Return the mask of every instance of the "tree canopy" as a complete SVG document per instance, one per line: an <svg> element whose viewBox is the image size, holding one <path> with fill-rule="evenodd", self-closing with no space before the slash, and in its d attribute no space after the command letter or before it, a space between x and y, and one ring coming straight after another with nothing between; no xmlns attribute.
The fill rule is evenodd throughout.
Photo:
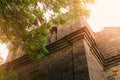
<svg viewBox="0 0 120 80"><path fill-rule="evenodd" d="M70 20L75 20L79 17L82 16L86 16L86 18L89 14L89 10L86 7L87 4L92 3L95 1L93 0L0 0L0 42L6 43L11 51L13 51L14 54L20 46L21 48L22 46L22 50L29 56L33 59L37 59L42 57L46 54L47 54L46 44L46 40L48 32L51 27L55 25L60 25L65 23Z"/></svg>

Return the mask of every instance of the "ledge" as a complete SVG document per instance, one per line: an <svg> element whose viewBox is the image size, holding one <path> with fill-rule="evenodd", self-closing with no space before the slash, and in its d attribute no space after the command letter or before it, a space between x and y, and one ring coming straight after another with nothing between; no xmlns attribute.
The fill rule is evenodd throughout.
<svg viewBox="0 0 120 80"><path fill-rule="evenodd" d="M120 65L120 55L116 55L116 56L111 57L107 59L105 59L105 63L104 64L105 70L106 70L117 65Z"/></svg>
<svg viewBox="0 0 120 80"><path fill-rule="evenodd" d="M119 62L120 62L120 55L115 56L107 59L105 59L101 53L99 51L97 47L96 42L95 42L93 37L91 35L88 29L86 28L88 27L84 27L74 32L69 34L61 39L60 39L55 42L48 45L47 44L47 48L49 52L49 54L52 54L54 52L62 49L69 46L76 41L81 40L79 39L84 39L87 43L90 48L90 49L92 52L92 53L101 65L103 65L105 69L109 68L115 65ZM10 62L8 62L2 65L3 66L7 69L14 68L12 69L16 69L22 66L24 66L33 62L35 62L30 59L29 58L29 57L25 55L17 59Z"/></svg>

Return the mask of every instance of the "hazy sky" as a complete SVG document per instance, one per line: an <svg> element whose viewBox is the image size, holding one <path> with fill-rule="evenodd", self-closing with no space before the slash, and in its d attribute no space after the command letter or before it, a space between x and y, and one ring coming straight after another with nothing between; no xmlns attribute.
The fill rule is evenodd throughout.
<svg viewBox="0 0 120 80"><path fill-rule="evenodd" d="M113 27L120 26L120 0L96 0L96 2L91 6L88 7L91 8L91 15L89 19L88 18L88 22L95 31L96 28L105 27Z"/></svg>

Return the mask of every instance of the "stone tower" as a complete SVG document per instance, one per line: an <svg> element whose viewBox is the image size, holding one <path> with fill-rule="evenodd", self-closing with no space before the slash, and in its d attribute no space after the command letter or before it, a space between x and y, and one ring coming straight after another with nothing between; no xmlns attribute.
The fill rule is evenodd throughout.
<svg viewBox="0 0 120 80"><path fill-rule="evenodd" d="M92 32L92 31L87 23L84 19L79 20L81 21L69 23L64 27L53 27L50 32L48 43L47 47L49 51L49 54L38 61L33 61L26 56L22 54L21 56L16 55L17 57L13 59L12 57L14 56L10 55L9 56L7 61L8 62L2 65L8 69L11 67L15 70L17 71L20 80L120 80L120 45L119 47L120 41L120 28L114 28L108 27L110 28L105 28L104 30L97 33Z"/></svg>

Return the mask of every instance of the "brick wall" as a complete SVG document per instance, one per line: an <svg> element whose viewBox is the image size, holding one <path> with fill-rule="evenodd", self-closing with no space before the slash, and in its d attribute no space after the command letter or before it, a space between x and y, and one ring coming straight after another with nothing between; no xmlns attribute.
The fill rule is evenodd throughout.
<svg viewBox="0 0 120 80"><path fill-rule="evenodd" d="M56 52L49 55L36 62L31 63L27 65L22 66L18 68L16 68L17 73L18 71L19 79L22 80L40 80L38 79L47 80L90 80L89 76L88 67L87 61L85 53L85 49L83 39L82 39L78 41L68 47L65 48L57 51Z"/></svg>
<svg viewBox="0 0 120 80"><path fill-rule="evenodd" d="M39 61L38 62L34 62L25 66L23 66L15 70L18 72L20 80L41 80L39 79L44 80L72 80L73 73L72 70L72 66L71 61L72 63L71 54L71 48L69 47L51 54L43 58Z"/></svg>
<svg viewBox="0 0 120 80"><path fill-rule="evenodd" d="M120 28L118 27L119 28L115 27L111 28L113 27L109 27L107 28L103 28L105 29L101 31L96 33L95 34L96 44L97 42L98 47L102 53L105 58L109 58L113 56L119 55L120 53L120 44L119 46L120 42Z"/></svg>
<svg viewBox="0 0 120 80"><path fill-rule="evenodd" d="M119 65L112 67L108 69L105 71L107 79L110 80L120 80L120 65Z"/></svg>
<svg viewBox="0 0 120 80"><path fill-rule="evenodd" d="M84 40L86 54L87 58L87 62L89 71L90 80L106 80L104 69L103 64L102 66L92 53L90 48Z"/></svg>

